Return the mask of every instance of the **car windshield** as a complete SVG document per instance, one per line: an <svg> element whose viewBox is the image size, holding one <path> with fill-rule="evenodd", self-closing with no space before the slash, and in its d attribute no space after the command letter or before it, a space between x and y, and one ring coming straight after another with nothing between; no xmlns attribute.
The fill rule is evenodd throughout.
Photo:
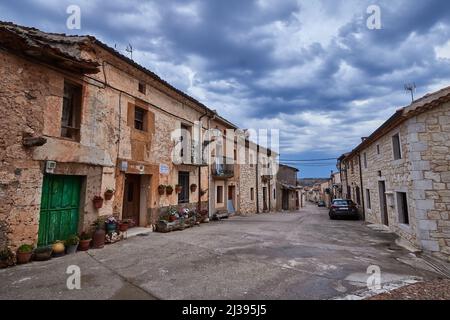
<svg viewBox="0 0 450 320"><path fill-rule="evenodd" d="M333 205L338 206L349 206L353 203L352 202L351 200L337 200L333 202Z"/></svg>

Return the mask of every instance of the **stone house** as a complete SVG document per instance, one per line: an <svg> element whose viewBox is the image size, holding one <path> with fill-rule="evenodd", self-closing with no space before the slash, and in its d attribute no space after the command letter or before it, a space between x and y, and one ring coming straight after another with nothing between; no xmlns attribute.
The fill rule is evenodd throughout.
<svg viewBox="0 0 450 320"><path fill-rule="evenodd" d="M219 208L210 200L217 198L213 175L215 166L201 151L210 128L237 129L234 125L198 101L175 88L151 72L91 36L71 36L45 33L38 30L7 23L0 23L1 94L0 99L3 115L1 123L0 154L0 246L16 247L23 243L47 244L71 234L89 230L93 222L100 216L114 215L120 219L133 219L139 227L154 226L160 215L172 206L209 209L210 215ZM223 199L231 196L226 190L230 187L236 187L235 210L239 211L239 183L247 181L239 176L239 165L234 167L234 173L223 187ZM158 186L182 186L181 193L158 193ZM94 197L103 197L102 208L95 208L93 201ZM107 189L115 191L112 199L105 199ZM252 167L255 178L257 167Z"/></svg>
<svg viewBox="0 0 450 320"><path fill-rule="evenodd" d="M298 175L299 170L296 168L282 164L280 164L278 169L276 185L277 185L276 192L276 199L277 211L292 211L300 209L300 188L297 183L298 179L297 175Z"/></svg>
<svg viewBox="0 0 450 320"><path fill-rule="evenodd" d="M343 183L347 186L360 187L361 209L366 221L378 224L383 224L420 249L448 259L450 255L450 146L450 86L417 100L410 105L399 110L369 137L364 139L351 153L341 157L339 165L342 169L343 176L347 177ZM348 174L351 161L355 162L355 175Z"/></svg>

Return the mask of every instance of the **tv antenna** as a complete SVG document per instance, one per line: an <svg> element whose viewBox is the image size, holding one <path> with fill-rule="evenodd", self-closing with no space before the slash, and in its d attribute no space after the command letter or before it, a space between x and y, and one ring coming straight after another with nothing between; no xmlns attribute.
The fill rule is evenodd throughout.
<svg viewBox="0 0 450 320"><path fill-rule="evenodd" d="M412 102L414 102L414 93L416 89L416 84L414 83L407 83L409 84L405 84L404 89L405 87L405 91L410 91L411 95Z"/></svg>
<svg viewBox="0 0 450 320"><path fill-rule="evenodd" d="M131 44L128 44L128 45L125 50L126 51L129 53L130 53L131 57L131 60L133 60L133 48Z"/></svg>

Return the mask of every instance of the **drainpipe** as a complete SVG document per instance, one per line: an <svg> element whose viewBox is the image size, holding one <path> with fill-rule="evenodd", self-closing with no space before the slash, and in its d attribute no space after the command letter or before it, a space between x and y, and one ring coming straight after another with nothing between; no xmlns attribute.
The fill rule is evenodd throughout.
<svg viewBox="0 0 450 320"><path fill-rule="evenodd" d="M202 190L201 185L201 172L202 166L201 166L203 154L202 145L203 147L202 138L202 133L203 125L200 125L198 137L199 148L198 151L200 153L200 164L198 170L198 203L197 208L198 206L198 210L199 214L201 210L201 194ZM199 121L201 124L202 119L209 114L207 110L203 115L199 117ZM209 189L208 191L208 199L209 197Z"/></svg>
<svg viewBox="0 0 450 320"><path fill-rule="evenodd" d="M360 182L361 188L360 192L362 204L362 209L363 219L365 222L365 208L364 191L363 182L362 173L361 156L361 155L362 154L358 153L359 164L360 178Z"/></svg>
<svg viewBox="0 0 450 320"><path fill-rule="evenodd" d="M257 152L256 159L257 161L255 166L256 168L256 189L255 187L256 193L256 200L257 214L261 213L260 212L259 203L259 194L258 181L259 169L258 171L259 157L259 144L257 147Z"/></svg>

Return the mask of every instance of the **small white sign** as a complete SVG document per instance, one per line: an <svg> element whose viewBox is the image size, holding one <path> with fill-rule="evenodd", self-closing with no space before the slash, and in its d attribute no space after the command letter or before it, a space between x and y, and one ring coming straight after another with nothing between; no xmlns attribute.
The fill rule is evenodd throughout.
<svg viewBox="0 0 450 320"><path fill-rule="evenodd" d="M167 175L169 174L169 166L165 164L160 164L160 174Z"/></svg>

